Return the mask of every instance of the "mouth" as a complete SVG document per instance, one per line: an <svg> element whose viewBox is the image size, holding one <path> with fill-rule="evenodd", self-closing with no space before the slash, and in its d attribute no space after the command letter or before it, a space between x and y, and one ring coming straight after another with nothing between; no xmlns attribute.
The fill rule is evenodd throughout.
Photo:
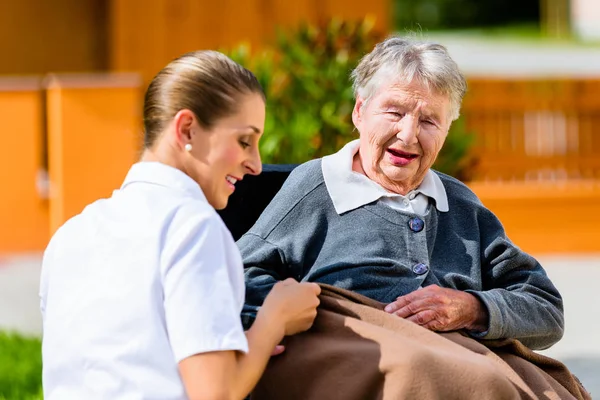
<svg viewBox="0 0 600 400"><path fill-rule="evenodd" d="M411 162L419 157L419 155L402 151L396 149L388 148L386 151L390 157L392 164L399 166L405 166L411 163Z"/></svg>
<svg viewBox="0 0 600 400"><path fill-rule="evenodd" d="M235 189L235 185L237 181L242 180L230 175L227 175L225 178L230 188L233 192Z"/></svg>

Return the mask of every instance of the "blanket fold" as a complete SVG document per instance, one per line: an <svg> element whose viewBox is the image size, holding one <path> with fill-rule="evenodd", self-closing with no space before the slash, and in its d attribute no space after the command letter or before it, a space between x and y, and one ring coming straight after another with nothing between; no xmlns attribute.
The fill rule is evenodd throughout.
<svg viewBox="0 0 600 400"><path fill-rule="evenodd" d="M252 400L275 399L337 399L350 400L383 399L387 400L412 399L538 399L542 400L575 399L586 400L592 398L562 363L534 352L515 340L479 341L458 332L436 333L383 311L384 304L354 293L327 285L322 285L321 302L315 323L309 331L286 339L286 350L284 354L272 358L262 378L251 396Z"/></svg>

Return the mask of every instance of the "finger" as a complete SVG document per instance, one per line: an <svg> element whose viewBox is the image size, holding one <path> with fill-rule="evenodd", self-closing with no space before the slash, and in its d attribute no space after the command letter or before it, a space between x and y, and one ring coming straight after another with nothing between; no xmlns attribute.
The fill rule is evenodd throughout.
<svg viewBox="0 0 600 400"><path fill-rule="evenodd" d="M433 311L429 310L425 310L412 315L405 319L407 320L427 328L431 326L433 321L435 321L436 315Z"/></svg>
<svg viewBox="0 0 600 400"><path fill-rule="evenodd" d="M387 312L393 313L398 310L410 304L423 298L428 297L428 293L418 293L415 291L399 297L393 302L388 305L383 309ZM422 290L417 292L423 292Z"/></svg>
<svg viewBox="0 0 600 400"><path fill-rule="evenodd" d="M285 346L283 345L276 345L271 354L271 356L276 356L283 353L285 350Z"/></svg>
<svg viewBox="0 0 600 400"><path fill-rule="evenodd" d="M289 286L294 284L298 282L294 279L292 278L288 278L283 281L281 281L281 284L284 286Z"/></svg>
<svg viewBox="0 0 600 400"><path fill-rule="evenodd" d="M321 292L321 287L316 283L309 283L311 286L315 294L315 295L319 295Z"/></svg>
<svg viewBox="0 0 600 400"><path fill-rule="evenodd" d="M397 298L397 300L393 302L388 304L383 310L389 313L393 313L398 310L407 305L408 303L406 296L402 296Z"/></svg>
<svg viewBox="0 0 600 400"><path fill-rule="evenodd" d="M418 299L408 303L394 312L392 313L399 317L404 318L417 314L424 311L430 310L435 306L431 300L431 299L426 297L422 299Z"/></svg>

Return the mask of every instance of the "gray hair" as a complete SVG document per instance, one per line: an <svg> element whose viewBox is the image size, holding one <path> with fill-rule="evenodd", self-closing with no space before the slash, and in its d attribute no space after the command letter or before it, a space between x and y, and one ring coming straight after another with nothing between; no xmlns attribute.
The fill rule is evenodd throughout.
<svg viewBox="0 0 600 400"><path fill-rule="evenodd" d="M459 117L461 102L467 88L466 81L455 62L450 56L446 48L439 44L422 41L410 38L391 37L375 46L374 50L363 57L351 75L355 97L361 96L366 102L373 96L385 79L396 76L409 84L415 80L438 93L448 96L451 103L451 117L453 121Z"/></svg>

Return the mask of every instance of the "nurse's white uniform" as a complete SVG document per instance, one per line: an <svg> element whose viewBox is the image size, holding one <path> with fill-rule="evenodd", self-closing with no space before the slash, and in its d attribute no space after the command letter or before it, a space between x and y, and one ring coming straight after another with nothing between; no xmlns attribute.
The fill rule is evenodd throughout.
<svg viewBox="0 0 600 400"><path fill-rule="evenodd" d="M177 362L196 353L224 350L248 351L247 341L239 318L244 299L243 267L238 250L229 232L214 209L210 206L197 183L180 171L160 163L143 162L133 165L120 190L115 191L111 198L96 201L58 230L44 253L40 292L43 321L43 384L45 400L94 399L186 399L185 390L177 369Z"/></svg>

